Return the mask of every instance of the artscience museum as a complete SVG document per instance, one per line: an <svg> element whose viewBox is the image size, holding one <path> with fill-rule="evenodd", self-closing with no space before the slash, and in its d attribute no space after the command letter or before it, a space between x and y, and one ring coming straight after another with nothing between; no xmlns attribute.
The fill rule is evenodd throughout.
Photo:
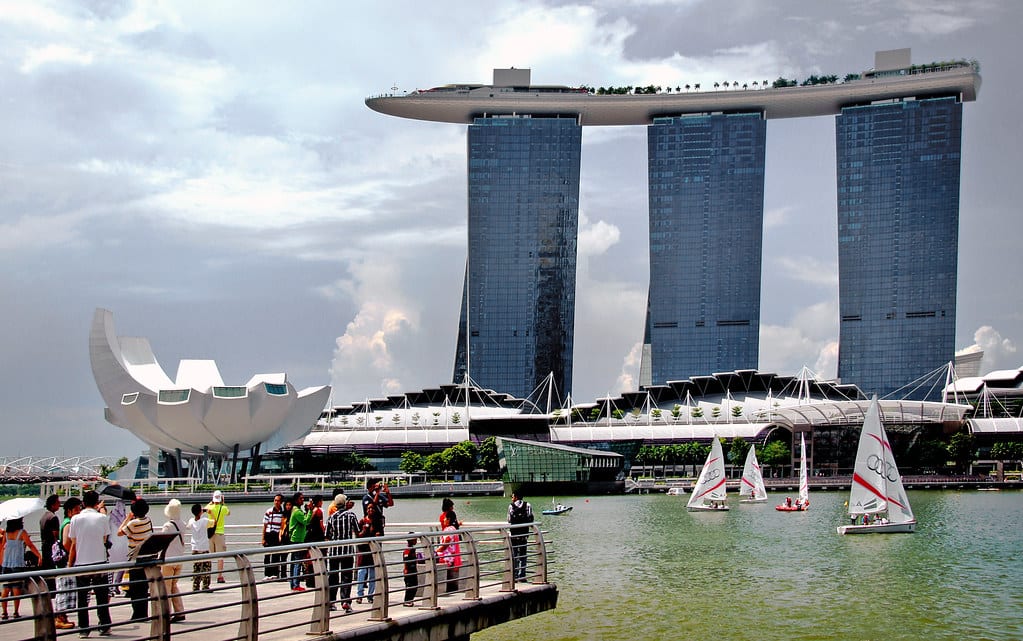
<svg viewBox="0 0 1023 641"><path fill-rule="evenodd" d="M197 465L204 470L231 457L235 462L230 469L236 470L239 456L254 458L301 438L310 431L327 403L331 389L329 385L296 390L284 373L255 374L243 385L225 385L216 363L211 360L181 360L174 380L169 377L158 362L147 338L116 336L112 311L96 309L90 333L90 361L96 384L106 404L105 415L107 421L132 433L151 447L164 452L170 462L166 476L182 476L190 465Z"/></svg>

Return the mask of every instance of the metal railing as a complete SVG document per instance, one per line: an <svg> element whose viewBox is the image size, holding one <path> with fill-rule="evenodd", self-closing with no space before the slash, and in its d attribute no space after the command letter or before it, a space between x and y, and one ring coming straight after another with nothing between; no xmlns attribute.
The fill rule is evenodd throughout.
<svg viewBox="0 0 1023 641"><path fill-rule="evenodd" d="M513 592L528 584L547 584L548 548L538 523L511 526L503 524L474 525L458 530L461 566L455 576L435 551L445 533L426 528L379 537L246 549L130 563L117 563L3 575L4 584L23 583L24 595L0 599L9 613L18 597L32 612L0 621L0 640L52 640L73 635L114 633L120 638L167 640L181 636L252 641L328 634L332 625L349 628L389 620L392 606L437 610L452 597L476 601L485 593ZM107 604L110 624L98 622L102 607L89 597L62 612L71 623L88 620L86 627L57 627L58 605L69 596L86 593L77 584L79 577L103 574L102 589L118 592ZM144 619L132 620L132 599L146 599ZM372 568L375 577L360 587L358 570ZM513 553L521 549L525 567L516 575ZM218 560L224 560L225 583L216 582ZM178 574L168 577L165 567L181 566ZM123 571L123 582L112 586L110 579ZM529 530L525 536L512 535L513 527ZM410 548L416 571L410 572L413 563L402 554ZM172 601L179 597L183 607L175 612ZM122 588L130 598L119 599ZM67 578L76 579L69 587Z"/></svg>

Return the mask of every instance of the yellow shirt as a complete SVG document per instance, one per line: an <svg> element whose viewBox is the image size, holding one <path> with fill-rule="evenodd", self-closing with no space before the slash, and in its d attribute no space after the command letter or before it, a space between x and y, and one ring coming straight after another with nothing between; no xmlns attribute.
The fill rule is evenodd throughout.
<svg viewBox="0 0 1023 641"><path fill-rule="evenodd" d="M211 503L207 505L208 518L211 524L215 522L215 534L224 534L224 527L226 518L230 513L229 508L222 503Z"/></svg>

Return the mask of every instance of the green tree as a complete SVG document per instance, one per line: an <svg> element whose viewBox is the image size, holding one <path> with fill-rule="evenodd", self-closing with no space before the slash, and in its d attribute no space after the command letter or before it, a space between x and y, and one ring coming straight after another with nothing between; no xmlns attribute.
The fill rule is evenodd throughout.
<svg viewBox="0 0 1023 641"><path fill-rule="evenodd" d="M1001 441L993 444L990 451L991 458L1001 461L1019 461L1023 460L1023 442L1007 442Z"/></svg>
<svg viewBox="0 0 1023 641"><path fill-rule="evenodd" d="M744 438L740 437L734 437L729 446L728 456L729 462L735 465L739 465L743 464L749 450L752 445L746 442Z"/></svg>
<svg viewBox="0 0 1023 641"><path fill-rule="evenodd" d="M424 457L419 453L411 451L404 451L401 456L401 460L399 464L399 469L406 474L414 474L424 469Z"/></svg>
<svg viewBox="0 0 1023 641"><path fill-rule="evenodd" d="M477 467L478 449L476 445L470 441L464 441L454 446L448 448L448 469L465 474L469 474Z"/></svg>
<svg viewBox="0 0 1023 641"><path fill-rule="evenodd" d="M484 440L479 446L478 459L478 465L490 473L497 473L500 469L500 464L497 446L495 437L491 436Z"/></svg>
<svg viewBox="0 0 1023 641"><path fill-rule="evenodd" d="M704 414L703 409L697 406L692 409L690 413L691 417L696 418L702 418Z"/></svg>
<svg viewBox="0 0 1023 641"><path fill-rule="evenodd" d="M741 417L743 413L743 407L740 405L735 405L731 407L731 417Z"/></svg>
<svg viewBox="0 0 1023 641"><path fill-rule="evenodd" d="M967 471L976 459L976 445L974 436L966 431L961 431L952 435L948 445L948 452L949 456L959 471L963 472Z"/></svg>
<svg viewBox="0 0 1023 641"><path fill-rule="evenodd" d="M107 478L109 474L125 466L128 462L128 458L123 456L114 463L109 465L105 464L101 464L99 467L100 477Z"/></svg>
<svg viewBox="0 0 1023 641"><path fill-rule="evenodd" d="M766 465L779 466L790 465L792 453L789 444L780 440L774 440L767 443L760 451L760 462Z"/></svg>
<svg viewBox="0 0 1023 641"><path fill-rule="evenodd" d="M423 465L423 469L430 475L434 477L442 475L449 469L445 454L445 452L436 452L427 456Z"/></svg>

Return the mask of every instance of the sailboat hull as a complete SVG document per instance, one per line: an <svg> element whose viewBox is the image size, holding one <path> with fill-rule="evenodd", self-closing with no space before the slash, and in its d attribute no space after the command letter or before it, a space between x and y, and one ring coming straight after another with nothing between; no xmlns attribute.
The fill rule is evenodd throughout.
<svg viewBox="0 0 1023 641"><path fill-rule="evenodd" d="M687 506L687 510L691 512L701 512L705 511L710 512L714 512L729 511L730 508L726 505L717 506L717 507L710 505L695 505L691 506Z"/></svg>
<svg viewBox="0 0 1023 641"><path fill-rule="evenodd" d="M744 498L739 501L739 503L746 504L761 504L767 502L767 497L761 499L751 498Z"/></svg>
<svg viewBox="0 0 1023 641"><path fill-rule="evenodd" d="M916 520L903 523L871 524L867 525L853 525L837 526L837 532L842 535L851 534L890 533L911 533L915 532Z"/></svg>

